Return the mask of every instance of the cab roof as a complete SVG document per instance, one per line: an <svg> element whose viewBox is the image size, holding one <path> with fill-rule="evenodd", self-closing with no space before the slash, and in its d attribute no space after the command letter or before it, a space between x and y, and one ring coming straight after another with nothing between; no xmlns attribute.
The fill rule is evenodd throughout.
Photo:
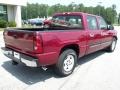
<svg viewBox="0 0 120 90"><path fill-rule="evenodd" d="M102 17L97 15L87 13L81 12L64 12L62 13L55 13L54 16L67 15L89 15L91 16Z"/></svg>

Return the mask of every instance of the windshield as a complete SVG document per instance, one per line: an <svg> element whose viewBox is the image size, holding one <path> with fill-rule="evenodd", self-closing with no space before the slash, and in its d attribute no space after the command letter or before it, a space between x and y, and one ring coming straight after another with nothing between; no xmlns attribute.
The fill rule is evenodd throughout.
<svg viewBox="0 0 120 90"><path fill-rule="evenodd" d="M74 16L76 15L72 16L64 16L60 15L62 16L53 16L52 21L52 26L59 26L60 28L60 26L64 27L75 28L83 29L83 25L82 18L81 16Z"/></svg>

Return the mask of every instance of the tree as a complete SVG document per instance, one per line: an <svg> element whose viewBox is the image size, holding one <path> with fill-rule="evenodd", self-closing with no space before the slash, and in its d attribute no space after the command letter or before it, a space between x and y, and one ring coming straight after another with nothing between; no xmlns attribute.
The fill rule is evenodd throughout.
<svg viewBox="0 0 120 90"><path fill-rule="evenodd" d="M114 23L115 19L117 15L116 9L116 5L114 4L110 7L106 8L102 6L99 5L95 7L90 7L92 6L88 7L85 7L84 4L76 4L73 2L68 5L64 5L58 4L60 3L50 6L46 4L41 4L35 3L37 4L29 4L28 2L26 7L22 7L22 19L26 20L24 19L37 18L38 16L40 17L44 17L51 16L55 13L62 12L74 12L72 11L79 12L83 12L93 14L98 15L100 14L104 19L105 17L105 20L109 23Z"/></svg>
<svg viewBox="0 0 120 90"><path fill-rule="evenodd" d="M120 14L119 12L118 19L118 24L120 24Z"/></svg>
<svg viewBox="0 0 120 90"><path fill-rule="evenodd" d="M116 9L116 5L114 3L112 6L113 11L114 10Z"/></svg>
<svg viewBox="0 0 120 90"><path fill-rule="evenodd" d="M116 5L114 4L113 3L112 7L114 20L114 22L117 14L116 11Z"/></svg>

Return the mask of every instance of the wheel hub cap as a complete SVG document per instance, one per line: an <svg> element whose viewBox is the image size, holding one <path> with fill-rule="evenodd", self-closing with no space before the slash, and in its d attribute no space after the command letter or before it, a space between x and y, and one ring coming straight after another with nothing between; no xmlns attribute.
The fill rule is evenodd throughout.
<svg viewBox="0 0 120 90"><path fill-rule="evenodd" d="M63 67L65 71L71 71L73 69L74 63L74 59L75 59L73 55L69 55L65 58Z"/></svg>
<svg viewBox="0 0 120 90"><path fill-rule="evenodd" d="M116 43L117 42L113 41L112 46L112 50L114 50Z"/></svg>

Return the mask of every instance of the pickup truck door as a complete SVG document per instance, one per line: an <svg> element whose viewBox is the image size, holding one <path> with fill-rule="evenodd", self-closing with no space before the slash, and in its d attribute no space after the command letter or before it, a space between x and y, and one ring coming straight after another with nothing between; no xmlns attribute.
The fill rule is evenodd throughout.
<svg viewBox="0 0 120 90"><path fill-rule="evenodd" d="M98 27L97 18L95 16L91 16L89 15L85 17L87 18L87 23L88 29L87 27L88 31L87 29L88 33L88 38L87 36L88 40L88 46L86 54L88 54L96 51L100 49L101 47L100 46L102 37L101 34L101 29L100 31Z"/></svg>
<svg viewBox="0 0 120 90"><path fill-rule="evenodd" d="M110 45L112 40L112 34L111 30L109 30L107 29L107 25L105 21L102 17L98 17L98 24L99 22L98 26L99 24L99 28L101 31L101 35L102 39L101 44L101 48L104 48Z"/></svg>

